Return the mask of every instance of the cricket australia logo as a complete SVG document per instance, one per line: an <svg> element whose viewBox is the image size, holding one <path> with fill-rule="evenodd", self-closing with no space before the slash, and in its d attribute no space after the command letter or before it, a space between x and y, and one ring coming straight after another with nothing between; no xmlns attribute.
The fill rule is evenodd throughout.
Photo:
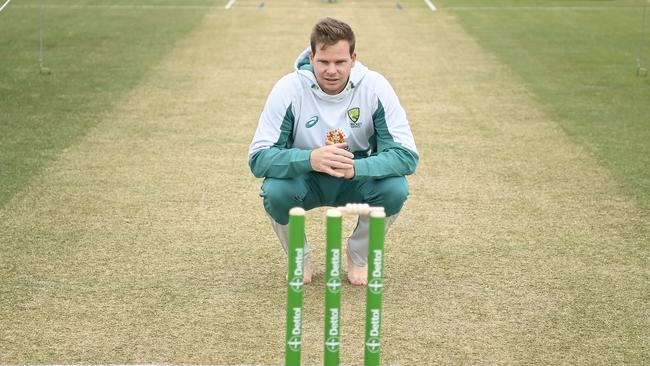
<svg viewBox="0 0 650 366"><path fill-rule="evenodd" d="M362 123L360 122L359 121L360 113L360 109L359 107L355 107L350 109L346 112L350 120L350 127L353 128L360 128Z"/></svg>

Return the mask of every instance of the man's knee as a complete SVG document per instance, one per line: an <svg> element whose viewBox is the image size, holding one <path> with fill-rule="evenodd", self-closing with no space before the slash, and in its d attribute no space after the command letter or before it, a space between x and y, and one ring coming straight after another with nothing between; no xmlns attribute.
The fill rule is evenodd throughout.
<svg viewBox="0 0 650 366"><path fill-rule="evenodd" d="M290 209L297 206L301 206L305 195L304 187L300 179L286 179L266 178L262 186L262 191L260 195L263 199L264 206L268 214L277 222L284 225L288 224L288 213Z"/></svg>
<svg viewBox="0 0 650 366"><path fill-rule="evenodd" d="M374 201L385 208L386 214L387 216L391 216L399 212L401 209L408 196L408 184L405 177L391 177L374 181L373 194L375 197Z"/></svg>

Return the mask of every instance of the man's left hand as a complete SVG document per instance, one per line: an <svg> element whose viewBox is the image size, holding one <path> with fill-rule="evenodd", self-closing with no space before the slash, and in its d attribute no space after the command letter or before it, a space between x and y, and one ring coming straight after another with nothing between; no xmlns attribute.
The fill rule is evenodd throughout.
<svg viewBox="0 0 650 366"><path fill-rule="evenodd" d="M333 168L334 171L343 173L344 174L343 179L353 179L355 175L355 171L354 166L353 164L352 167L347 169L341 169ZM325 145L334 145L334 142L327 140L325 140Z"/></svg>

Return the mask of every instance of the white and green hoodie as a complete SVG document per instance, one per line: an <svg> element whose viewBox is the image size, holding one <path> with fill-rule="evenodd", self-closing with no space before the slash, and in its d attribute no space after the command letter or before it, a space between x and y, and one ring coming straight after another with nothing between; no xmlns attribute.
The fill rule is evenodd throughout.
<svg viewBox="0 0 650 366"><path fill-rule="evenodd" d="M346 88L337 95L328 95L319 88L309 60L309 48L298 57L295 63L295 71L282 77L272 89L260 118L256 132L249 149L249 165L255 177L292 178L311 172L310 155L312 149L324 146L327 133L335 129L344 131L348 148L355 156L355 180L370 179L408 175L415 171L419 158L412 133L405 114L393 89L387 80L378 73L370 70L358 61L352 69Z"/></svg>

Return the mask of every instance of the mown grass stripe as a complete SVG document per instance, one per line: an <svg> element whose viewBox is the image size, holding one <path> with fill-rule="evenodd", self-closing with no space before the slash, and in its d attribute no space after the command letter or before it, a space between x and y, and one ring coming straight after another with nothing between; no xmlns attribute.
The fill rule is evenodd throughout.
<svg viewBox="0 0 650 366"><path fill-rule="evenodd" d="M447 6L441 7L441 9L459 11L518 11L522 10L529 11L569 11L573 12L578 11L600 11L623 10L642 8L642 6L455 6Z"/></svg>
<svg viewBox="0 0 650 366"><path fill-rule="evenodd" d="M114 10L165 10L169 11L182 10L207 10L212 9L216 6L204 5L176 5L154 4L131 4L127 5L123 4L50 4L44 3L43 5L17 4L13 6L17 9L33 9L37 8L52 9L66 9L68 10L83 9Z"/></svg>
<svg viewBox="0 0 650 366"><path fill-rule="evenodd" d="M12 4L2 12L0 47L0 81L0 164L0 207L17 192L24 188L41 167L81 136L96 123L99 114L107 109L147 74L150 68L201 20L207 8L178 12L173 8L158 7L128 8L89 7L78 9L93 11L94 18L89 18L86 11L71 11L71 7L49 8L41 14L36 0L24 4ZM43 55L48 68L52 71L51 75L39 75L39 46L38 31L42 14ZM161 13L155 9L165 9Z"/></svg>
<svg viewBox="0 0 650 366"><path fill-rule="evenodd" d="M534 12L506 6L508 12L457 11L457 16L481 44L510 66L535 93L548 112L558 117L560 124L574 140L592 150L646 210L650 210L650 172L647 168L650 163L650 127L647 116L650 112L650 91L648 78L636 77L637 60L650 57L647 39L642 32L642 15L639 7L613 7L608 12L590 10L604 10L599 8L575 6L563 11L564 7L553 8L553 12ZM600 26L607 23L606 29Z"/></svg>
<svg viewBox="0 0 650 366"><path fill-rule="evenodd" d="M236 9L246 15L246 23L219 8L175 49L82 139L62 153L8 205L0 209L0 232L4 246L0 262L0 359L13 364L127 362L150 360L196 364L281 364L285 274L284 256L258 198L260 182L249 173L245 154L269 89L291 66L297 53L304 49L312 22L326 14L354 20L359 60L388 76L409 116L421 154L419 172L409 178L411 194L402 214L387 236L384 362L403 365L490 364L646 364L649 321L644 306L648 274L648 227L632 199L619 189L616 181L582 145L572 142L517 75L464 31L455 16L426 10L399 12L379 9L374 1L360 0L317 9L299 2L290 18L284 10ZM346 286L342 331L349 346L342 350L343 363L356 364L361 358L362 310L365 290ZM305 359L318 365L322 352L322 282L316 280L304 306L310 316L305 321ZM314 243L324 243L323 222L315 219L308 224L307 234ZM323 251L313 250L311 259L322 271ZM386 50L397 49L409 43L409 50L386 57Z"/></svg>

